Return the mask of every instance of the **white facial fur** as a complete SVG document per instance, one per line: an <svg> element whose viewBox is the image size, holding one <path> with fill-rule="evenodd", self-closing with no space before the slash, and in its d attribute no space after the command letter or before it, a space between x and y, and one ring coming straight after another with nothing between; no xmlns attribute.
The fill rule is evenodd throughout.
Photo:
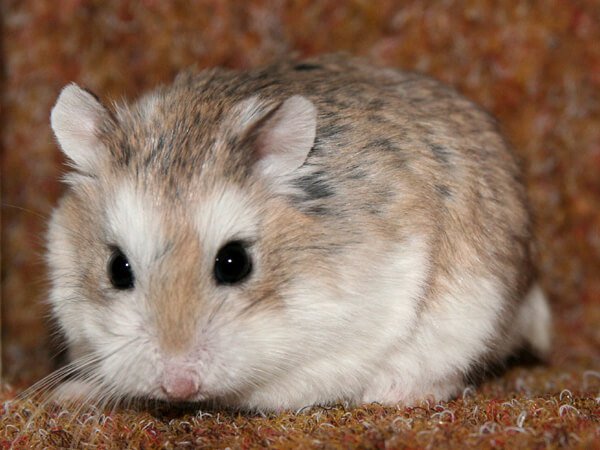
<svg viewBox="0 0 600 450"><path fill-rule="evenodd" d="M198 205L192 205L194 227L201 242L205 243L205 255L215 255L221 246L231 240L241 240L255 237L258 232L260 217L260 205L253 199L236 187L215 186L211 193L207 196L205 201Z"/></svg>
<svg viewBox="0 0 600 450"><path fill-rule="evenodd" d="M108 221L107 228L109 239L119 246L128 257L138 268L142 276L144 271L151 267L152 261L156 260L164 250L167 235L161 214L148 196L136 190L135 185L125 179L121 184L114 189L114 197L107 205L106 217Z"/></svg>
<svg viewBox="0 0 600 450"><path fill-rule="evenodd" d="M104 245L118 246L127 255L136 276L136 289L132 291L116 291L110 288L106 267L110 253L107 248L100 263L98 284L104 297L100 303L91 302L76 278L83 275L79 266L81 249L75 247L72 225L68 223L66 214L59 209L55 212L49 231L49 255L54 283L51 300L54 311L70 340L75 358L96 355L101 362L86 380L93 385L100 385L103 392L95 392L95 396L114 394L125 395L148 394L148 373L152 373L155 365L153 348L146 345L152 332L146 327L148 312L144 288L147 283L147 275L152 273L157 254L164 249L164 235L161 225L162 219L149 199L139 193L131 182L124 180L120 185L106 189L104 206L105 216L97 218L103 223ZM148 350L143 359L135 357L138 351Z"/></svg>

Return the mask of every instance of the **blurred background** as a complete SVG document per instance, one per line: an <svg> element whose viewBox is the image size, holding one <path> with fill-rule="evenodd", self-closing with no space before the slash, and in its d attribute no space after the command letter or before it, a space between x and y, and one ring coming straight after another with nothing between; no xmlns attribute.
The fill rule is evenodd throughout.
<svg viewBox="0 0 600 450"><path fill-rule="evenodd" d="M2 351L4 379L18 385L27 384L52 369L52 347L45 303L47 284L43 256L46 221L63 188L59 181L66 168L49 128L49 112L62 86L73 80L98 94L105 102L124 97L131 99L157 84L169 82L181 69L220 66L243 69L281 58L306 56L338 50L368 57L376 63L423 72L447 82L495 114L522 159L539 241L538 259L541 280L552 301L557 331L552 363L567 369L572 366L600 369L600 3L596 1L510 1L460 0L427 1L355 0L225 1L164 1L4 0L2 6L1 146L2 150Z"/></svg>

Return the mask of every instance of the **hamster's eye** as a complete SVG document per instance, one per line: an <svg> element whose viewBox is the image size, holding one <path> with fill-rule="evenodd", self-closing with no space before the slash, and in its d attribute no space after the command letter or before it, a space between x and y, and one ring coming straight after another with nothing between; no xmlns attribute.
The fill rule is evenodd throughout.
<svg viewBox="0 0 600 450"><path fill-rule="evenodd" d="M126 257L119 248L113 250L113 252L109 260L107 270L110 281L114 288L121 290L130 289L134 287L134 277L132 269L127 257Z"/></svg>
<svg viewBox="0 0 600 450"><path fill-rule="evenodd" d="M214 272L214 276L219 284L234 284L239 282L246 278L250 273L252 269L252 265L250 255L242 242L237 241L233 241L224 245L219 251L215 259Z"/></svg>

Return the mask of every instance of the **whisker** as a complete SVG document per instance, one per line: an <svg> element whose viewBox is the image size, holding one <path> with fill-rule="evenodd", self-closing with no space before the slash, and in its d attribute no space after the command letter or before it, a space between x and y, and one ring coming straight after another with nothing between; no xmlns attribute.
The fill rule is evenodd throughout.
<svg viewBox="0 0 600 450"><path fill-rule="evenodd" d="M2 202L1 205L4 208L10 208L29 213L41 219L46 220L50 217L38 211L32 210L32 209L6 202Z"/></svg>
<svg viewBox="0 0 600 450"><path fill-rule="evenodd" d="M94 354L89 354L70 363L64 366L38 381L20 394L17 398L19 400L24 400L33 396L43 390L53 386L68 376L80 369L90 365L99 360L99 356Z"/></svg>

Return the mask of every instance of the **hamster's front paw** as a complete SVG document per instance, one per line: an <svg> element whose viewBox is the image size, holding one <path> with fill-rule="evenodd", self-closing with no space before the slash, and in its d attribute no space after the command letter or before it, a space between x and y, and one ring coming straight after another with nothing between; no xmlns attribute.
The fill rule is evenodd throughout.
<svg viewBox="0 0 600 450"><path fill-rule="evenodd" d="M399 404L408 405L414 404L426 400L431 400L436 402L448 400L460 393L464 386L464 382L460 376L446 380L442 383L427 383L420 381L412 384L404 382L401 377L386 374L376 377L368 388L364 391L361 401L364 403L377 403L385 405L395 405Z"/></svg>

